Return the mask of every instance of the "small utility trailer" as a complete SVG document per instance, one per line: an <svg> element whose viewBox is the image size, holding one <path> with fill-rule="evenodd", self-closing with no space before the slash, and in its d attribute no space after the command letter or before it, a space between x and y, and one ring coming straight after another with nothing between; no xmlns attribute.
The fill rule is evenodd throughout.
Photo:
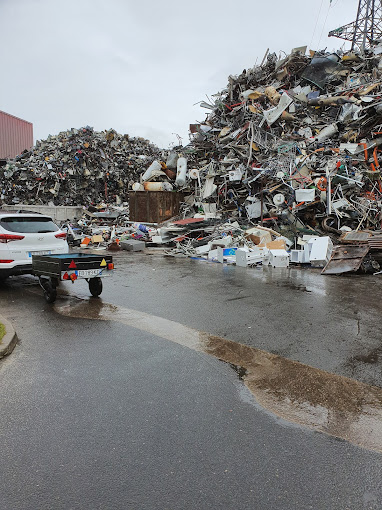
<svg viewBox="0 0 382 510"><path fill-rule="evenodd" d="M114 266L112 256L106 255L98 255L79 253L66 253L68 254L44 255L32 255L32 261L33 273L39 277L39 281L44 293L44 297L48 303L52 303L56 300L57 294L57 287L61 281L70 281L73 283L79 279L85 279L88 283L90 292L94 297L98 297L102 291L102 278L113 274Z"/></svg>

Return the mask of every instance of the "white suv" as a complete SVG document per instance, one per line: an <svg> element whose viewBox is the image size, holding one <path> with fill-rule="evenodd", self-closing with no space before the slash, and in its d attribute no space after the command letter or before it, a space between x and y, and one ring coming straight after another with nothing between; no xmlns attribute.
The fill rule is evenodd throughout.
<svg viewBox="0 0 382 510"><path fill-rule="evenodd" d="M0 281L11 275L15 275L33 273L32 268L32 254L51 254L68 253L69 249L66 239L66 233L59 229L49 216L35 213L9 212L0 210Z"/></svg>

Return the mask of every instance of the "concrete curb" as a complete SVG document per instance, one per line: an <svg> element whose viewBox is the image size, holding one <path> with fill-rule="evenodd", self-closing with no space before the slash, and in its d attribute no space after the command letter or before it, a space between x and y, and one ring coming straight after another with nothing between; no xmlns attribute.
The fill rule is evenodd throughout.
<svg viewBox="0 0 382 510"><path fill-rule="evenodd" d="M10 354L14 349L17 343L18 339L17 335L11 323L0 315L0 322L5 325L6 332L4 336L0 342L0 359Z"/></svg>

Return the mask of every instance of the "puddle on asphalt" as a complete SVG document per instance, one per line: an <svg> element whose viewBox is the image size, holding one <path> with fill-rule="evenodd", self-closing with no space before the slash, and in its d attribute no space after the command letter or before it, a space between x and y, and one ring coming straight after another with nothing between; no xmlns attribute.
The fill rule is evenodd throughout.
<svg viewBox="0 0 382 510"><path fill-rule="evenodd" d="M309 289L305 286L300 284L295 284L291 282L287 282L277 283L276 281L276 286L277 286L290 289L304 292L308 292L309 293L313 291Z"/></svg>
<svg viewBox="0 0 382 510"><path fill-rule="evenodd" d="M201 332L166 319L141 312L105 303L100 299L82 299L66 296L59 299L54 306L58 313L69 317L116 321L147 332L195 350L204 352L230 365L255 397L259 404L279 417L289 421L348 441L361 447L382 452L382 389L365 384L345 377L332 374L249 346Z"/></svg>

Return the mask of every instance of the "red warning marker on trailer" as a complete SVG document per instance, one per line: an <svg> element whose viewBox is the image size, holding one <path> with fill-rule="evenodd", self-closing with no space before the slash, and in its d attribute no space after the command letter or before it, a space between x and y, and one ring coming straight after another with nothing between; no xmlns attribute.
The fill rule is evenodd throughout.
<svg viewBox="0 0 382 510"><path fill-rule="evenodd" d="M66 271L65 274L63 276L63 280L68 280L70 278L68 273Z"/></svg>
<svg viewBox="0 0 382 510"><path fill-rule="evenodd" d="M68 267L68 269L76 269L77 267L73 259Z"/></svg>

